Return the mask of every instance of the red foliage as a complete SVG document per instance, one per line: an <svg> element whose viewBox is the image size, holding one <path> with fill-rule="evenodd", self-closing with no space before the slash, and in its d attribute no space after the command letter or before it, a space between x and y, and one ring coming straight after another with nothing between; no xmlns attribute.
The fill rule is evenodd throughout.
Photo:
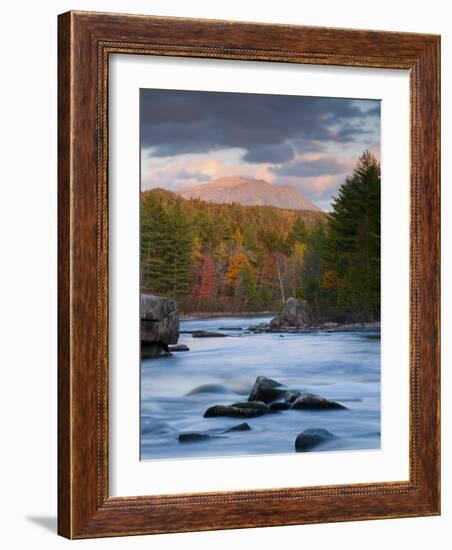
<svg viewBox="0 0 452 550"><path fill-rule="evenodd" d="M214 266L212 258L210 255L206 254L204 257L203 263L197 277L197 281L193 289L193 298L198 299L208 299L213 296L216 286L216 279Z"/></svg>

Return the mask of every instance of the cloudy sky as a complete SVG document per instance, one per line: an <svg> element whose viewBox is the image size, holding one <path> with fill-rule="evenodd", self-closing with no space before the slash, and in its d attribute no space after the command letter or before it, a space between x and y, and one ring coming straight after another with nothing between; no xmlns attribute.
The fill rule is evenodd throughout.
<svg viewBox="0 0 452 550"><path fill-rule="evenodd" d="M380 158L380 101L372 100L190 91L142 89L140 98L141 136L141 184L143 190L159 186L176 192L224 176L240 176L266 180L272 184L291 184L325 211L330 209L331 200L347 174L350 174L360 154L367 148Z"/></svg>

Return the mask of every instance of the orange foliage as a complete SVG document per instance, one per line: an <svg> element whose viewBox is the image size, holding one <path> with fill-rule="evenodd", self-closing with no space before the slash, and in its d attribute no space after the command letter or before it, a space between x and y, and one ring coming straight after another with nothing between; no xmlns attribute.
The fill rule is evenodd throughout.
<svg viewBox="0 0 452 550"><path fill-rule="evenodd" d="M332 288L337 288L338 286L338 280L337 275L335 271L325 271L325 272L322 279L321 286L323 288L329 289Z"/></svg>

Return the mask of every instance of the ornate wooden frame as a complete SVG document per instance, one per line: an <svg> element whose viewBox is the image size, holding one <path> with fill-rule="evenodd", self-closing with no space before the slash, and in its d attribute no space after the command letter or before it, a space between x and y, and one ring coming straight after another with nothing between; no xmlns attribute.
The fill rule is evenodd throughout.
<svg viewBox="0 0 452 550"><path fill-rule="evenodd" d="M59 114L58 161L59 254L58 385L59 413L58 532L65 537L74 538L251 527L398 517L437 515L440 509L440 433L439 429L440 357L439 331L440 175L440 37L431 35L277 25L81 12L69 12L59 16ZM410 71L411 132L410 323L410 481L384 483L141 497L110 497L108 491L108 108L108 60L111 53L180 56L405 69Z"/></svg>

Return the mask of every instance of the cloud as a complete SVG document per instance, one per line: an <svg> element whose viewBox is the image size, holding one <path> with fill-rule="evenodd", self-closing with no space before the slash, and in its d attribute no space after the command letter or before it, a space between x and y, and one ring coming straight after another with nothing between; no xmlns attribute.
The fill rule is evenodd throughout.
<svg viewBox="0 0 452 550"><path fill-rule="evenodd" d="M303 178L321 176L327 176L343 174L350 170L350 163L334 157L324 157L322 158L312 159L300 158L286 164L276 167L272 167L271 171L280 176L294 176L299 178Z"/></svg>
<svg viewBox="0 0 452 550"><path fill-rule="evenodd" d="M243 161L253 163L259 163L263 162L272 163L283 163L292 160L295 155L293 147L286 143L279 144L273 144L267 145L265 144L247 151L243 157Z"/></svg>
<svg viewBox="0 0 452 550"><path fill-rule="evenodd" d="M343 143L359 141L362 135L373 130L368 128L370 118L379 119L379 102L372 100L358 100L331 98L214 92L142 89L140 98L141 120L141 147L152 147L155 156L162 157L181 154L208 153L231 147L244 149L244 160L251 162L261 162L263 158L269 162L279 163L290 160L295 152L309 150L313 142L332 142Z"/></svg>

